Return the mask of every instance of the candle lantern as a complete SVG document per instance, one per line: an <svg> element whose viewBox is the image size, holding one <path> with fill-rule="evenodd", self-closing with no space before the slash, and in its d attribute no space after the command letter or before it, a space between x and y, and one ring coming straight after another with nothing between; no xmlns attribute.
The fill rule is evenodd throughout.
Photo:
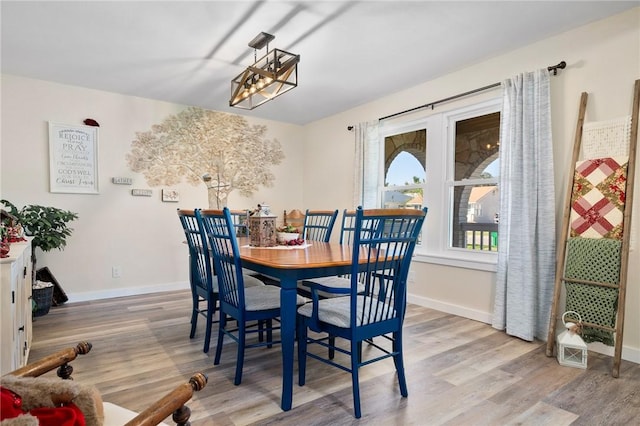
<svg viewBox="0 0 640 426"><path fill-rule="evenodd" d="M269 206L262 204L249 216L248 221L250 245L258 247L272 247L276 245L276 215L272 215Z"/></svg>
<svg viewBox="0 0 640 426"><path fill-rule="evenodd" d="M582 326L582 320L579 314L573 311L566 311L561 318L566 330L558 335L556 340L557 350L557 358L560 365L587 369L587 356L588 352L586 344L578 333ZM578 323L568 322L564 320L568 313L578 318Z"/></svg>

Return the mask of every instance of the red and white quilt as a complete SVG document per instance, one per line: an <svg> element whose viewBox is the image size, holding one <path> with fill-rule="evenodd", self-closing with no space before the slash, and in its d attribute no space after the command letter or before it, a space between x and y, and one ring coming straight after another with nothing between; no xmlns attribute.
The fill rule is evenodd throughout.
<svg viewBox="0 0 640 426"><path fill-rule="evenodd" d="M576 165L571 202L571 237L602 238L622 239L623 229L623 217L627 176L628 157L612 157L579 161Z"/></svg>

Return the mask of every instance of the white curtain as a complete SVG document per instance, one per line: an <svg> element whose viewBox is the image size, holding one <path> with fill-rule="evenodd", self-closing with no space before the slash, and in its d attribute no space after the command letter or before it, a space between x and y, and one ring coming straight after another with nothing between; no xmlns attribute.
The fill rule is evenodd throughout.
<svg viewBox="0 0 640 426"><path fill-rule="evenodd" d="M361 206L364 208L378 208L378 185L380 153L379 132L379 121L373 121L360 123L355 126L355 153L354 176L354 193L353 207Z"/></svg>
<svg viewBox="0 0 640 426"><path fill-rule="evenodd" d="M535 338L546 340L555 277L555 206L550 103L549 73L546 69L519 75L503 82L503 100L500 135L500 205L497 278L493 320L493 326L511 335L530 341Z"/></svg>

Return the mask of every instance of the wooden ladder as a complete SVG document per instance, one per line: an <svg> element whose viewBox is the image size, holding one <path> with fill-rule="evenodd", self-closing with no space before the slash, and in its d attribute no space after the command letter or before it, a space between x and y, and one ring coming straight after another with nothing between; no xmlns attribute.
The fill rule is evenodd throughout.
<svg viewBox="0 0 640 426"><path fill-rule="evenodd" d="M584 322L582 323L586 326L615 333L614 352L614 358L612 372L613 377L619 377L619 371L621 359L625 310L625 300L631 227L631 216L633 196L637 141L638 137L638 122L640 107L640 80L635 81L631 123L631 130L628 153L627 179L625 192L626 196L623 218L623 232L620 264L619 283L607 283L589 282L585 284L607 287L613 287L618 289L618 296L615 328ZM580 101L578 118L576 128L570 175L567 186L567 196L564 208L561 235L556 252L556 264L555 285L547 341L546 356L553 356L556 337L556 323L562 314L558 315L558 308L562 285L566 281L573 281L565 278L565 264L566 248L569 235L573 181L575 174L575 165L579 160L588 94L583 91Z"/></svg>

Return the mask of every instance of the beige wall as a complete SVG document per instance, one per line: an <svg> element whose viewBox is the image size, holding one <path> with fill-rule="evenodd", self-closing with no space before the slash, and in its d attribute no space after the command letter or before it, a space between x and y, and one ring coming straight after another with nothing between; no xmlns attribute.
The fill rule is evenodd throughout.
<svg viewBox="0 0 640 426"><path fill-rule="evenodd" d="M136 133L149 130L152 125L181 110L183 106L12 76L2 75L2 145L1 196L20 207L26 204L49 205L77 212L80 218L70 224L74 230L65 251L38 252L38 266L48 265L72 301L183 287L188 289L188 270L186 246L182 242L184 238L176 214L176 208L208 207L205 184L196 187L186 184L177 185L180 195L180 203L161 202L161 187L153 188L153 197L132 197L131 188L149 188L141 174L130 172L125 158ZM49 193L48 121L79 125L89 116L100 123L98 140L99 162L99 195ZM302 130L299 126L247 118L251 124L264 124L268 126L267 138L277 138L282 145L286 158L274 171L278 183L286 182L287 191L282 191L281 187L263 188L250 200L233 192L227 204L233 208L248 208L267 200L276 212L302 206L302 180L294 178L302 175L303 167L299 161L304 145L300 142ZM132 177L133 186L111 184L111 177ZM121 266L122 278L112 279L112 266Z"/></svg>
<svg viewBox="0 0 640 426"><path fill-rule="evenodd" d="M561 222L580 96L583 91L590 93L586 117L587 121L604 120L630 114L634 81L640 78L640 7L626 13L597 22L483 62L309 125L305 127L307 146L305 153L305 205L335 205L341 208L351 208L351 196L342 191L319 191L327 182L350 191L353 181L351 167L334 167L329 174L326 165L338 161L341 166L353 162L354 133L347 131L347 126L375 119L433 101L500 81L518 73L552 65L565 60L569 67L551 79L553 127L558 230ZM417 258L412 267L409 290L412 301L490 323L492 310L495 273L423 263ZM623 357L640 362L640 258L638 252L640 221L640 185L636 185L634 195L637 201L634 211L627 298ZM495 96L493 92L436 107L435 113ZM412 120L430 113L423 111L393 120Z"/></svg>
<svg viewBox="0 0 640 426"><path fill-rule="evenodd" d="M187 269L186 252L175 214L176 207L197 207L206 205L206 188L179 185L181 200L179 204L161 202L158 187L151 198L131 197L130 188L147 188L142 176L129 171L124 158L137 131L147 131L151 125L180 110L183 106L11 76L2 75L1 196L19 205L38 203L77 211L81 218L71 225L76 229L64 252L39 253L39 264L49 266L74 301L186 286ZM587 121L604 120L630 113L633 82L640 77L640 7L631 11L525 47L303 127L248 118L252 124L268 124L268 137L277 137L282 144L287 159L275 169L277 177L275 188L262 189L253 199L244 199L233 193L228 204L233 207L248 207L267 200L276 212L293 208L352 208L354 134L346 127L502 80L518 73L565 61L570 65L552 80L552 99L556 194L560 223L580 93L585 90L590 94ZM51 194L48 190L47 121L77 124L90 116L101 124L99 137L100 195ZM417 258L410 273L411 301L490 323L493 302L494 273L424 263ZM640 190L637 184L632 246L623 357L640 362L640 265L638 253L640 218ZM437 112L497 95L496 91L439 107ZM109 183L114 176L133 177L134 186L120 186ZM122 267L122 278L111 279L111 268L114 264ZM424 111L399 120L425 115Z"/></svg>

